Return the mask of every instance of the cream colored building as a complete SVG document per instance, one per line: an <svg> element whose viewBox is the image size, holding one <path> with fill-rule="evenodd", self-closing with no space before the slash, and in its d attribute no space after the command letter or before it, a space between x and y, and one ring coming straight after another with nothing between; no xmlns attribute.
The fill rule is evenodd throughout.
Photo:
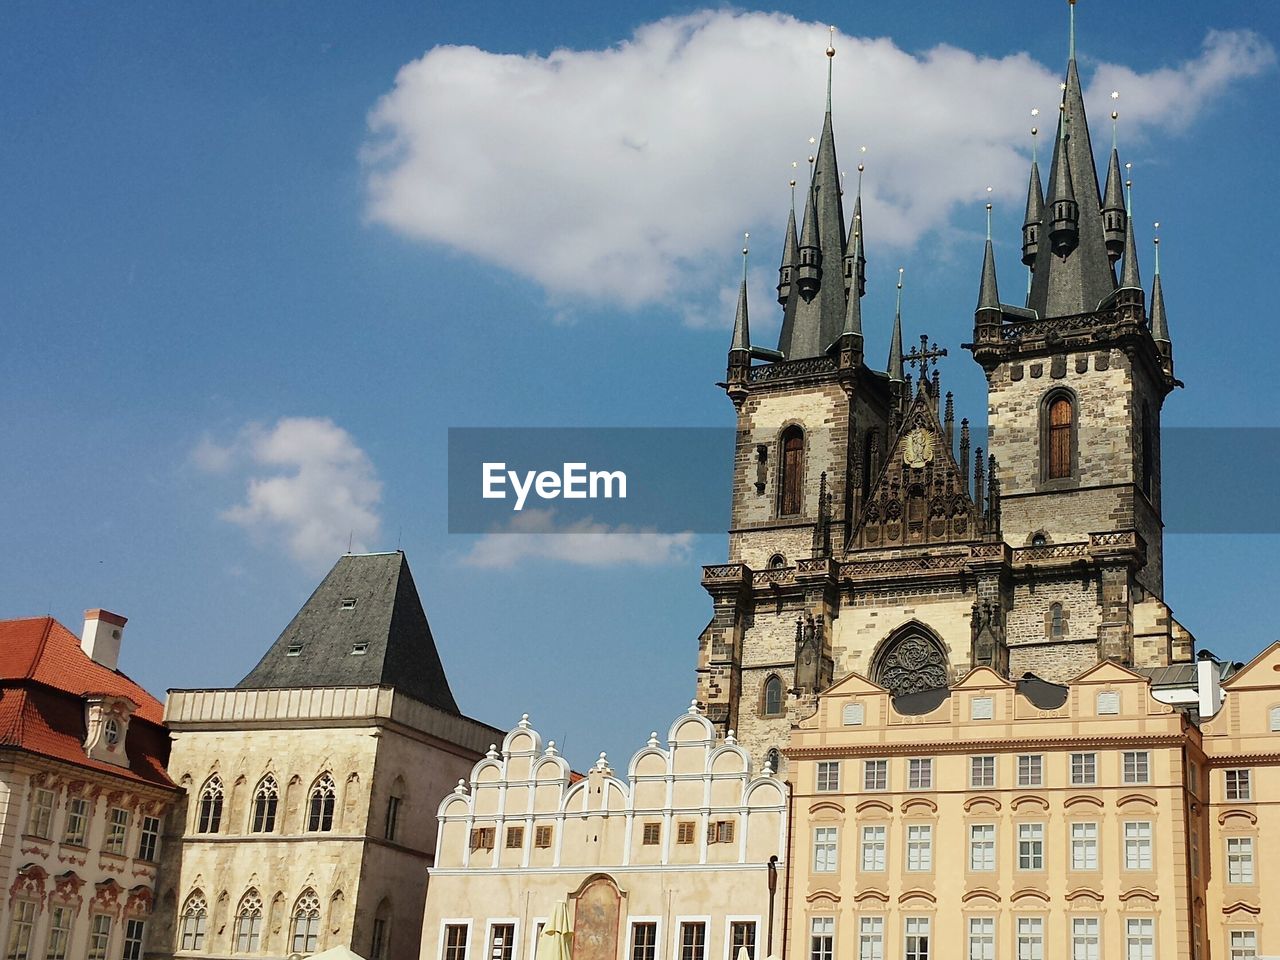
<svg viewBox="0 0 1280 960"><path fill-rule="evenodd" d="M401 553L342 557L255 669L234 689L170 691L165 714L174 738L169 773L187 794L170 818L153 955L165 957L291 957L343 945L372 960L389 960L417 955L426 880L436 843L435 807L502 732L460 715L449 689L407 564Z"/></svg>
<svg viewBox="0 0 1280 960"><path fill-rule="evenodd" d="M674 721L663 745L655 733L630 761L625 776L614 772L603 753L585 776L574 775L565 759L524 720L506 735L500 751L491 751L440 805L438 846L429 884L421 950L423 960L533 960L536 937L556 901L569 901L575 929L574 960L735 960L741 946L755 959L781 947L783 892L780 878L771 914L770 861L784 863L787 787L768 772L752 776L750 755L731 736L718 741L711 723L695 706Z"/></svg>

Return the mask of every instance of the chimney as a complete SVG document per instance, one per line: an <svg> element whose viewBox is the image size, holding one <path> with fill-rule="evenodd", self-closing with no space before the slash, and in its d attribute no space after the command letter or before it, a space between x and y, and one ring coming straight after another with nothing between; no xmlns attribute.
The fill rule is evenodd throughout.
<svg viewBox="0 0 1280 960"><path fill-rule="evenodd" d="M113 671L117 670L123 630L128 618L100 609L85 610L85 619L81 642L81 648L92 660Z"/></svg>
<svg viewBox="0 0 1280 960"><path fill-rule="evenodd" d="M1196 663L1197 677L1198 708L1201 719L1210 719L1220 710L1222 703L1219 666L1212 658L1202 658Z"/></svg>

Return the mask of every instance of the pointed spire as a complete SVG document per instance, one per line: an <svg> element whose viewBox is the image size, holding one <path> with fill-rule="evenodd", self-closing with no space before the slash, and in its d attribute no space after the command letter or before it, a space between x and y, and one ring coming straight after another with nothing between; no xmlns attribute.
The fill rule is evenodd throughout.
<svg viewBox="0 0 1280 960"><path fill-rule="evenodd" d="M991 226L992 204L988 203L986 207L987 211L987 235L977 312L989 310L1000 311L1000 302L997 284L996 271L993 245L991 237Z"/></svg>
<svg viewBox="0 0 1280 960"><path fill-rule="evenodd" d="M799 267L797 273L797 287L802 299L811 300L820 287L822 272L822 252L819 240L818 228L817 185L812 181L809 190L799 247Z"/></svg>
<svg viewBox="0 0 1280 960"><path fill-rule="evenodd" d="M849 230L849 241L845 258L845 269L846 291L854 289L855 279L857 296L864 296L866 288L866 260L863 247L865 233L862 220L862 178L865 168L865 164L859 163L857 168L858 172L858 181L853 214ZM855 238L857 247L855 251Z"/></svg>
<svg viewBox="0 0 1280 960"><path fill-rule="evenodd" d="M894 323L887 372L891 382L905 383L905 376L903 358L901 310L904 268L900 268L897 286L897 298Z"/></svg>
<svg viewBox="0 0 1280 960"><path fill-rule="evenodd" d="M1030 173L1026 208L1023 227L1022 262L1033 270L1038 251L1040 234L1044 217L1044 197L1038 165L1035 155L1035 139L1038 134L1038 127L1032 127L1033 145L1033 159Z"/></svg>
<svg viewBox="0 0 1280 960"><path fill-rule="evenodd" d="M851 289L847 298L845 317L842 335L856 335L860 341L862 337L862 327L860 297L856 289ZM855 229L852 244L855 260L861 251L861 240L860 233Z"/></svg>
<svg viewBox="0 0 1280 960"><path fill-rule="evenodd" d="M739 351L750 353L750 340L748 316L748 257L749 249L745 242L742 250L743 262L743 270L730 352ZM749 240L749 233L744 235L744 241Z"/></svg>
<svg viewBox="0 0 1280 960"><path fill-rule="evenodd" d="M1068 147L1071 135L1068 127L1069 121L1066 114L1066 105L1064 99L1051 179L1051 188L1048 202L1051 219L1049 237L1053 252L1062 258L1077 247L1079 236L1079 206L1076 199Z"/></svg>
<svg viewBox="0 0 1280 960"><path fill-rule="evenodd" d="M1152 335L1157 344L1167 353L1171 345L1161 281L1159 251L1160 240L1157 234L1154 240L1155 254L1155 268L1150 315L1150 322ZM1158 231L1159 225L1158 221L1155 226Z"/></svg>
<svg viewBox="0 0 1280 960"><path fill-rule="evenodd" d="M1138 262L1137 251L1134 236L1132 216L1125 215L1124 254L1123 270L1120 282L1120 289L1142 291ZM1130 182L1130 204L1131 202L1131 180Z"/></svg>
<svg viewBox="0 0 1280 960"><path fill-rule="evenodd" d="M778 302L785 306L792 290L794 275L799 263L799 255L794 202L795 179L790 181L792 190L792 204L787 223L783 254L779 269Z"/></svg>
<svg viewBox="0 0 1280 960"><path fill-rule="evenodd" d="M1125 251L1125 223L1127 217L1118 151L1116 144L1116 126L1118 119L1118 112L1113 110L1111 114L1113 125L1113 143L1107 175L1105 194L1102 205L1106 249L1110 261L1113 265ZM1112 99L1118 98L1119 93L1113 90Z"/></svg>

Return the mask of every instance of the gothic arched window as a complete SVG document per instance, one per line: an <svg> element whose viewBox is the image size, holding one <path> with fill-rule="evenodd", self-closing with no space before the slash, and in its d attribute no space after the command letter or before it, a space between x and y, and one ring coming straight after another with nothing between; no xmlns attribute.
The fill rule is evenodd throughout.
<svg viewBox="0 0 1280 960"><path fill-rule="evenodd" d="M279 794L278 783L272 775L268 773L259 783L255 792L253 812L252 832L259 833L266 833L273 832L275 828Z"/></svg>
<svg viewBox="0 0 1280 960"><path fill-rule="evenodd" d="M189 896L182 912L179 939L180 949L187 951L197 951L203 949L205 938L208 913L207 904L201 891L196 889Z"/></svg>
<svg viewBox="0 0 1280 960"><path fill-rule="evenodd" d="M214 774L205 784L200 795L197 833L219 833L223 809L224 790L221 778Z"/></svg>
<svg viewBox="0 0 1280 960"><path fill-rule="evenodd" d="M803 431L797 426L792 426L783 432L781 439L781 477L779 505L779 514L785 516L795 515L801 512L803 472L804 444Z"/></svg>
<svg viewBox="0 0 1280 960"><path fill-rule="evenodd" d="M1060 393L1052 396L1047 405L1045 476L1048 480L1068 478L1072 476L1072 456L1074 444L1075 418L1074 405L1070 396Z"/></svg>
<svg viewBox="0 0 1280 960"><path fill-rule="evenodd" d="M309 803L308 832L326 832L332 830L333 825L336 797L336 786L331 776L326 772L316 781L311 790Z"/></svg>
<svg viewBox="0 0 1280 960"><path fill-rule="evenodd" d="M309 887L303 891L295 905L292 922L291 950L295 953L312 953L317 950L320 927L320 901L314 890Z"/></svg>
<svg viewBox="0 0 1280 960"><path fill-rule="evenodd" d="M1055 602L1049 607L1048 628L1048 634L1051 639L1062 639L1066 634L1066 619L1062 603Z"/></svg>
<svg viewBox="0 0 1280 960"><path fill-rule="evenodd" d="M771 748L766 752L765 761L766 764L774 774L778 774L781 761L781 756L780 751L776 748Z"/></svg>
<svg viewBox="0 0 1280 960"><path fill-rule="evenodd" d="M947 656L943 645L921 626L913 625L902 630L884 643L873 664L873 680L896 697L946 687L949 679Z"/></svg>
<svg viewBox="0 0 1280 960"><path fill-rule="evenodd" d="M784 694L782 679L776 675L771 675L765 683L763 697L763 714L767 717L779 716L783 714Z"/></svg>
<svg viewBox="0 0 1280 960"><path fill-rule="evenodd" d="M261 897L256 889L250 888L243 897L237 912L235 930L235 952L240 953L257 953L261 947L261 934L263 914L263 903Z"/></svg>

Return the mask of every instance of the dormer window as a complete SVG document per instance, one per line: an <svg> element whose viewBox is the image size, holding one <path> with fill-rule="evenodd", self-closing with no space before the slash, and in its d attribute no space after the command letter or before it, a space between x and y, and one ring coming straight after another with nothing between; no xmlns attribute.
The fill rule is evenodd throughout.
<svg viewBox="0 0 1280 960"><path fill-rule="evenodd" d="M130 763L125 748L128 725L137 705L125 697L102 695L90 695L85 702L86 737L83 744L86 755L92 759L127 768Z"/></svg>
<svg viewBox="0 0 1280 960"><path fill-rule="evenodd" d="M105 723L104 732L105 738L109 746L115 746L120 741L120 730L118 721L114 718L108 718Z"/></svg>
<svg viewBox="0 0 1280 960"><path fill-rule="evenodd" d="M357 598L353 597L345 597L340 602L340 610L351 610L355 608L357 603Z"/></svg>
<svg viewBox="0 0 1280 960"><path fill-rule="evenodd" d="M293 657L299 656L301 654L303 647L303 643L291 643L286 650L286 656Z"/></svg>
<svg viewBox="0 0 1280 960"><path fill-rule="evenodd" d="M356 642L352 644L351 655L366 655L368 648L368 642Z"/></svg>

